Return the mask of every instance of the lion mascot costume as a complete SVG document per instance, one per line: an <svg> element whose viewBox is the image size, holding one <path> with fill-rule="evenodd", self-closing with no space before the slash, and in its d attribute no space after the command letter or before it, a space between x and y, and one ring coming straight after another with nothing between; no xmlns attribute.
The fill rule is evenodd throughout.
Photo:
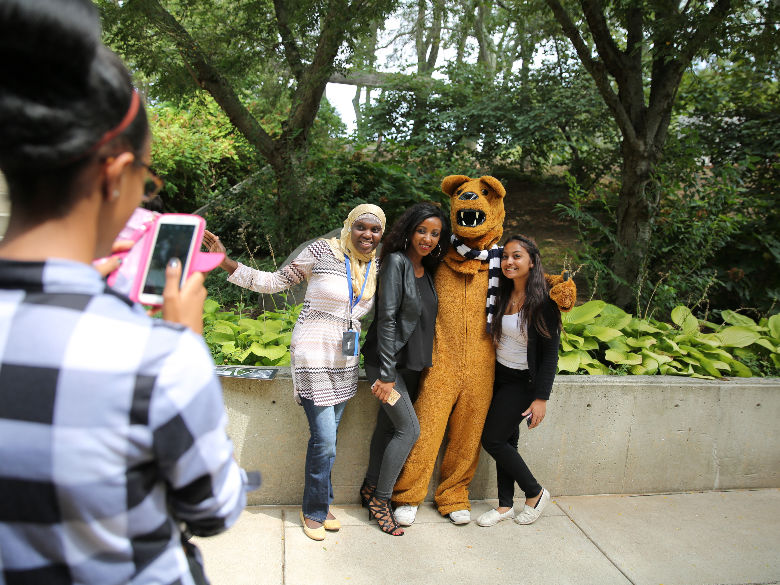
<svg viewBox="0 0 780 585"><path fill-rule="evenodd" d="M396 484L392 498L396 505L406 507L407 524L413 521L416 508L424 499L445 433L448 429L448 442L441 465L441 479L435 494L435 501L441 515L470 510L468 488L477 468L483 424L492 398L495 362L495 350L488 331L493 312L500 271L500 249L498 244L503 232L505 190L499 180L489 175L474 179L461 175L444 177L441 188L451 198L452 245L434 277L439 303L434 337L433 366L424 373L415 407L421 431ZM565 311L572 308L576 299L576 290L572 280L547 275L551 298ZM397 508L399 523L402 510Z"/></svg>

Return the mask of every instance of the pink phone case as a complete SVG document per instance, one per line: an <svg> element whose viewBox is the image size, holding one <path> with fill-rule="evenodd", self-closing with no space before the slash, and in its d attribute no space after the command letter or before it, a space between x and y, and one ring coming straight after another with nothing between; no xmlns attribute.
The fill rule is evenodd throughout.
<svg viewBox="0 0 780 585"><path fill-rule="evenodd" d="M113 255L124 259L119 269L110 275L107 281L108 285L120 292L126 294L132 300L138 302L143 274L143 269L146 265L152 250L154 227L159 218L165 215L170 216L189 215L191 214L158 214L138 207L134 212L130 219L117 238L133 240L137 243L128 251ZM217 267L224 258L224 254L218 253L201 252L200 248L205 228L205 220L199 216L193 216L199 220L196 231L195 240L195 249L187 273L187 277L196 272L207 272Z"/></svg>

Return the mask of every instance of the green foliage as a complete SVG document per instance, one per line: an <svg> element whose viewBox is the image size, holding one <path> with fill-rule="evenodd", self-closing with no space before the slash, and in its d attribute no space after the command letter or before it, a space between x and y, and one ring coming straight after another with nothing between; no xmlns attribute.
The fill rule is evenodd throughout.
<svg viewBox="0 0 780 585"><path fill-rule="evenodd" d="M756 196L743 182L740 169L732 166L695 168L692 162L679 169L661 165L652 188L658 191L658 210L640 280L634 291L637 313L667 315L678 303L688 305L706 317L712 307L735 310L753 306L757 313L770 312L776 294L771 291L773 286L779 288L778 274L780 255L772 256L767 253L777 241L778 224L762 226L769 233L755 236L767 244L756 259L738 252L752 241L745 233L776 213L766 207L766 199ZM617 185L603 181L588 192L569 176L569 203L557 205L560 212L577 222L582 247L576 254L575 262L583 266L581 274L596 297L608 298L611 280L615 279L608 266L608 251L617 249ZM757 272L773 267L759 277L766 280L742 280L752 265ZM739 281L744 288L741 294L722 295L723 290L733 292Z"/></svg>
<svg viewBox="0 0 780 585"><path fill-rule="evenodd" d="M692 157L705 156L714 169L723 169L730 173L732 182L738 184L744 193L742 204L732 212L743 219L710 267L718 275L709 295L712 307L725 308L749 307L763 313L780 303L780 155L780 85L777 74L780 69L780 57L766 45L758 48L752 59L730 53L727 58L712 59L706 66L688 74L681 88L681 108L686 117L679 122L679 138L671 144L671 160L677 161L678 175L686 171Z"/></svg>
<svg viewBox="0 0 780 585"><path fill-rule="evenodd" d="M671 312L672 323L637 318L617 307L601 301L590 301L562 315L563 326L558 369L560 373L643 375L663 374L705 378L764 376L780 376L780 313L756 322L743 314L723 310L721 325L697 319L686 306L678 306ZM243 305L232 311L222 310L218 302L210 297L204 305L204 337L217 364L272 366L285 366L290 364L289 346L293 328L303 305L285 305L281 310L267 310L252 319ZM367 327L363 327L361 339L365 338Z"/></svg>
<svg viewBox="0 0 780 585"><path fill-rule="evenodd" d="M239 305L233 310L224 310L216 300L209 298L205 301L203 315L204 327L203 336L217 365L248 365L281 367L290 365L290 353L289 349L293 329L304 304L286 304L281 309L262 311L256 318L252 318L244 305ZM360 346L365 341L368 325L364 318L360 338ZM361 368L363 358L361 354Z"/></svg>
<svg viewBox="0 0 780 585"><path fill-rule="evenodd" d="M248 318L240 311L221 311L219 303L212 299L208 299L204 305L204 337L211 351L216 364L271 366L288 366L290 362L289 348L293 327L303 305L288 306L282 311L266 311L255 319Z"/></svg>
<svg viewBox="0 0 780 585"><path fill-rule="evenodd" d="M497 79L492 72L480 65L450 63L441 71L447 81L420 80L415 84L405 79L384 88L376 102L364 110L368 134L412 147L416 157L440 167L446 165L450 168L489 167L496 164L525 166L539 172L555 164L571 164L574 173L584 181L591 182L615 162L618 151L617 132L601 99L581 66L570 62L552 65L546 64L529 72L518 72Z"/></svg>
<svg viewBox="0 0 780 585"><path fill-rule="evenodd" d="M676 306L671 313L672 324L649 319L637 318L617 307L594 299L562 315L563 327L559 357L559 372L599 374L674 375L706 378L764 376L777 376L780 372L780 313L757 322L744 315L731 311L721 312L723 323L717 324L697 319L686 306Z"/></svg>
<svg viewBox="0 0 780 585"><path fill-rule="evenodd" d="M194 101L185 110L170 103L154 103L147 106L153 138L152 145L152 158L154 170L166 181L160 197L165 212L191 212L207 203L213 194L228 188L241 176L252 170L254 161L252 149L241 136L236 134L225 115L211 99L204 97L202 101Z"/></svg>

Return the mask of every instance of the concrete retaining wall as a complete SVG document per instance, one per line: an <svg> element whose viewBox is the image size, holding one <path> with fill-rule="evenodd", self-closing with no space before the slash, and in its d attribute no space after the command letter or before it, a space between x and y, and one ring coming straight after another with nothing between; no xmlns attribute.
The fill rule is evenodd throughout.
<svg viewBox="0 0 780 585"><path fill-rule="evenodd" d="M539 481L555 495L674 492L734 488L780 487L780 378L713 381L661 376L558 376L543 425L531 431L523 427L519 449ZM283 368L274 381L223 378L224 397L229 417L229 430L240 464L247 469L258 469L263 473L264 487L250 496L250 504L296 504L301 501L308 428L303 409L294 402L289 370ZM365 380L361 380L357 396L348 403L339 432L338 453L333 472L336 503L355 503L367 463L369 442L378 405ZM495 499L495 469L491 458L484 451L470 493L472 499ZM438 476L438 468L431 482L430 499Z"/></svg>

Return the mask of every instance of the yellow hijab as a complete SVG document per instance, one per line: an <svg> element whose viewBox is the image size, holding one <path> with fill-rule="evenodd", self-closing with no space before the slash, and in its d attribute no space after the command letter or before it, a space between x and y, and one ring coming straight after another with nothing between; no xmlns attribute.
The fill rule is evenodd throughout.
<svg viewBox="0 0 780 585"><path fill-rule="evenodd" d="M352 243L351 234L352 224L366 214L380 223L384 232L386 220L384 212L380 207L372 204L362 204L357 206L350 212L343 225L340 236L326 240L337 260L344 262L345 255L349 257L352 276L353 296L359 295L366 277L366 266L370 260L371 264L363 295L364 300L372 298L376 289L376 250L372 250L368 255L356 250Z"/></svg>

